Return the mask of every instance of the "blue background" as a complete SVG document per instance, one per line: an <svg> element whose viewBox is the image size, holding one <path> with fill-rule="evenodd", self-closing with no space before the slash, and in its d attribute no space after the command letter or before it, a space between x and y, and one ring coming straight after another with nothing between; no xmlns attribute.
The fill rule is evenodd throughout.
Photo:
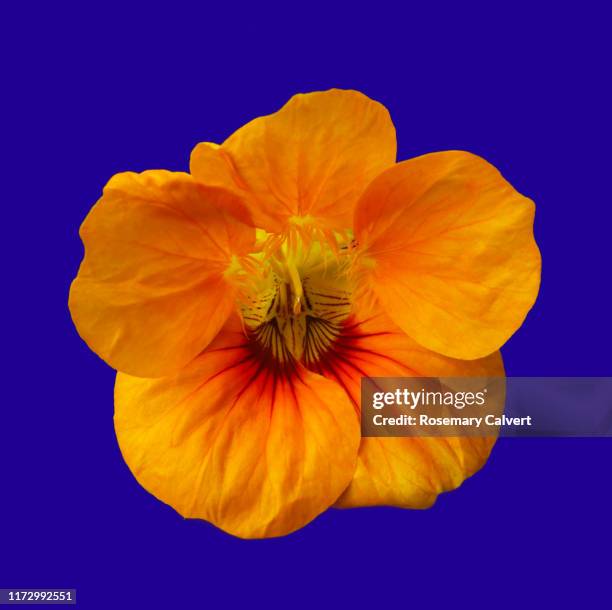
<svg viewBox="0 0 612 610"><path fill-rule="evenodd" d="M141 489L121 459L113 431L113 372L83 345L72 326L66 304L68 288L83 253L76 229L114 172L155 168L187 170L190 150L200 140L220 141L251 118L274 111L294 93L334 87L357 88L388 106L398 131L400 159L442 149L463 148L487 157L519 189L537 202L536 233L544 258L542 290L529 319L503 350L509 375L610 375L611 110L609 21L595 3L520 8L516 3L460 6L396 7L378 2L320 6L306 3L228 9L94 5L4 8L0 34L3 61L2 162L2 334L4 386L0 425L0 587L77 587L80 607L232 607L238 603L285 607L301 602L323 607L396 602L404 607L463 603L488 607L501 601L530 605L592 601L603 607L609 590L611 444L609 439L501 439L485 469L428 511L416 512L387 508L329 511L299 532L283 539L242 542L205 523L186 521ZM120 593L127 601L122 606L113 601Z"/></svg>

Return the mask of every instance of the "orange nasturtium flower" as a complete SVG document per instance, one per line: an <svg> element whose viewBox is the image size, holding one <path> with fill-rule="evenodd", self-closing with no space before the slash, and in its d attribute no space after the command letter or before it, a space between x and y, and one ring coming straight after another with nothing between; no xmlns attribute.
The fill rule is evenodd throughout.
<svg viewBox="0 0 612 610"><path fill-rule="evenodd" d="M115 427L121 451L133 474L147 490L185 516L204 519L242 538L280 536L300 528L327 508L378 505L426 508L443 492L457 487L485 463L494 441L488 438L360 438L359 391L361 376L499 376L505 374L499 348L521 324L536 297L540 279L540 255L533 236L534 204L511 187L495 168L478 156L462 151L439 152L396 163L396 135L386 108L356 91L331 90L294 96L279 112L250 121L221 144L201 143L192 151L189 174L157 170L114 175L80 228L86 254L71 288L69 305L77 330L92 349L116 370Z"/></svg>

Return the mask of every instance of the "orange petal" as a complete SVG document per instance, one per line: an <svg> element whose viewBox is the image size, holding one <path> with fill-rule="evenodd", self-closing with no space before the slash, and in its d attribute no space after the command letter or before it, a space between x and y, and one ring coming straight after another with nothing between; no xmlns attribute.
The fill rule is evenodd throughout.
<svg viewBox="0 0 612 610"><path fill-rule="evenodd" d="M355 209L355 233L361 252L358 262L362 285L370 288L396 324L422 345L451 357L470 359L482 357L496 350L518 329L537 296L540 279L540 255L533 236L534 203L516 192L492 165L471 153L450 151L431 154L403 162L384 172L371 184Z"/></svg>
<svg viewBox="0 0 612 610"><path fill-rule="evenodd" d="M394 505L407 508L426 508L432 504L439 493L455 488L484 465L495 442L495 438L449 438L441 437L381 438L363 437L356 470L352 483L337 502L338 507L348 507L378 505ZM336 381L345 389L355 405L359 405L361 376L418 377L504 377L503 363L499 351L481 360L464 361L451 359L422 347L406 335L383 314L366 320L349 319L335 345L318 364L314 370Z"/></svg>
<svg viewBox="0 0 612 610"><path fill-rule="evenodd" d="M92 209L82 225L80 233L85 247L85 256L70 292L69 305L74 322L81 336L91 348L114 368L134 375L155 377L177 369L193 359L217 334L234 307L235 290L226 273L233 257L246 255L254 245L254 229L229 214L228 209L245 219L244 212L235 196L222 190L201 186L190 175L160 171L149 171L141 174L125 173L114 176L104 190L103 196Z"/></svg>
<svg viewBox="0 0 612 610"><path fill-rule="evenodd" d="M128 465L143 487L186 517L204 519L239 537L254 538L284 535L303 526L332 504L347 486L354 471L359 442L359 423L349 399L337 384L303 368L292 360L281 364L245 338L239 326L223 330L207 350L183 370L171 377L149 380L118 374L115 392L115 426L121 450Z"/></svg>
<svg viewBox="0 0 612 610"><path fill-rule="evenodd" d="M253 120L237 131L220 146L208 143L199 144L191 154L191 173L205 184L224 186L246 194L255 225L270 232L286 233L292 225L310 227L324 231L351 228L353 208L359 196L374 177L395 162L396 148L395 131L387 110L382 105L355 91L331 90L323 92L296 95L276 113Z"/></svg>

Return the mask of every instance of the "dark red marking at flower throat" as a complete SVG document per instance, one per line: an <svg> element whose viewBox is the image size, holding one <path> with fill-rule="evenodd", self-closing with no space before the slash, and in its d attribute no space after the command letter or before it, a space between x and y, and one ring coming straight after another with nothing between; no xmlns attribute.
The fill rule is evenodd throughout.
<svg viewBox="0 0 612 610"><path fill-rule="evenodd" d="M354 375L367 376L368 372L362 367L368 356L394 360L380 353L367 348L362 343L368 338L393 334L388 332L365 332L359 329L365 322L356 322L352 315L342 323L337 325L321 318L308 317L303 357L299 362L287 348L276 319L272 319L256 329L247 331L246 340L243 344L224 348L220 350L239 350L239 355L235 361L214 375L215 377L233 369L241 369L241 386L234 400L235 404L249 387L258 387L258 399L269 391L273 405L280 386L287 388L297 404L296 385L307 383L303 376L304 368L335 381L345 390L356 410L359 410L359 397L352 394L346 384L347 378ZM262 342L262 333L265 333L266 340Z"/></svg>

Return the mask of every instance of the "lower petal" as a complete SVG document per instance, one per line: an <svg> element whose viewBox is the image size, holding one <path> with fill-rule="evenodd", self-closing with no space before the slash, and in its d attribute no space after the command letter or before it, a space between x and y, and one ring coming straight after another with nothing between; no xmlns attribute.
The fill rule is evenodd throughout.
<svg viewBox="0 0 612 610"><path fill-rule="evenodd" d="M439 493L455 488L484 465L495 442L495 438L488 437L478 438L443 437L379 438L364 437L361 443L356 471L352 482L335 506L348 507L379 505L392 505L408 508L425 508L432 505ZM424 348L402 332L386 315L380 313L368 319L349 319L334 345L313 369L343 385L355 406L359 406L361 376L412 377L504 377L503 363L499 352L478 360L465 361L452 359Z"/></svg>
<svg viewBox="0 0 612 610"><path fill-rule="evenodd" d="M115 392L115 424L120 447L127 464L143 487L187 517L204 519L239 537L254 538L284 535L303 526L331 505L349 484L354 471L359 443L359 423L349 399L336 383L301 367L291 359L280 363L245 337L239 325L232 323L232 327L226 327L207 350L187 367L173 376L160 379L144 379L118 374Z"/></svg>
<svg viewBox="0 0 612 610"><path fill-rule="evenodd" d="M440 493L457 488L485 464L496 440L488 437L478 438L439 437L435 438L363 438L358 461L353 481L335 505L340 508L383 505L415 509L429 508Z"/></svg>

